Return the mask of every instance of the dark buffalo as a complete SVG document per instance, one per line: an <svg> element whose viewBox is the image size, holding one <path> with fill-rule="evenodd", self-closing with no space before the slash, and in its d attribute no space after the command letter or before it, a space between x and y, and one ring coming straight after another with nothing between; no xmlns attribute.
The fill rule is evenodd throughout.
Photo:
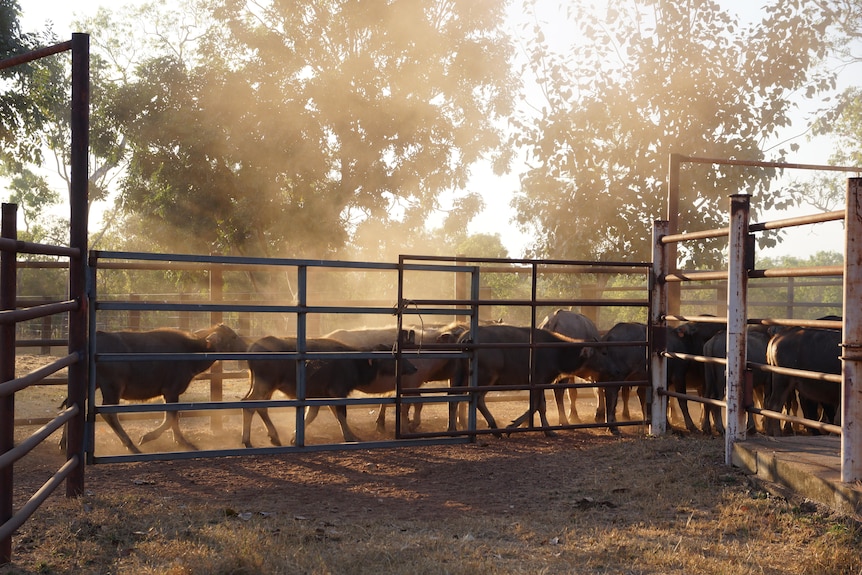
<svg viewBox="0 0 862 575"><path fill-rule="evenodd" d="M842 336L841 330L799 327L791 327L777 332L769 342L767 350L767 360L770 365L831 374L841 374L841 363L840 359ZM836 414L840 410L841 384L815 379L811 379L774 373L772 379L772 391L767 399L767 410L780 411L794 391L798 393L800 406L806 419L836 423ZM778 422L770 418L767 422L767 433L774 435L778 433ZM818 430L812 428L812 433L819 434Z"/></svg>
<svg viewBox="0 0 862 575"><path fill-rule="evenodd" d="M644 346L600 346L595 348L585 348L584 353L587 359L579 374L598 382L617 382L646 379L648 371L648 355ZM668 352L703 355L703 342L722 328L721 324L687 322L676 328L665 328L666 348ZM669 357L667 364L667 387L679 393L685 393L688 387L695 387L702 391L703 371L696 362ZM609 343L628 342L645 342L647 338L647 325L640 323L624 322L616 325L604 335L600 341ZM606 409L606 420L612 433L618 434L615 411L621 387L626 387L621 385L604 386ZM691 431L699 430L691 418L686 400L679 400L686 427ZM645 410L645 396L643 388L638 389L642 411Z"/></svg>
<svg viewBox="0 0 862 575"><path fill-rule="evenodd" d="M706 363L704 367L704 396L713 399L723 399L726 394L726 366L721 364ZM767 363L766 355L767 347L770 337L766 331L757 327L752 326L747 329L746 340L746 353L748 362L763 364ZM772 374L758 369L753 369L750 373L752 382L753 398L757 406L763 406L765 402L765 395L771 388ZM718 358L727 358L727 331L720 331L711 338L704 344L703 355ZM724 434L724 429L721 408L706 405L703 421L703 434L712 435L712 423L719 434ZM747 428L750 433L756 431L753 415L749 412Z"/></svg>
<svg viewBox="0 0 862 575"><path fill-rule="evenodd" d="M704 355L704 345L719 332L725 331L725 324L721 323L691 321L683 323L674 328L667 328L667 351L696 355ZM691 360L682 360L670 358L667 365L668 375L667 387L675 392L685 394L689 390L694 390L700 395L704 395L704 383L705 371L702 363ZM677 402L683 417L685 427L691 432L698 431L698 427L694 422L689 412L687 399L677 398Z"/></svg>
<svg viewBox="0 0 862 575"><path fill-rule="evenodd" d="M364 358L320 359L316 358L306 361L306 398L346 398L350 392L363 386L369 386L381 374L395 374L395 359ZM296 359L249 359L248 364L250 371L250 390L242 400L267 400L277 390L292 398L297 398ZM259 414L267 429L272 445L281 445L278 433L269 417L267 408L253 409L243 409L243 425L242 442L247 447L251 447L250 436L251 421L255 412ZM280 338L268 336L255 341L248 349L249 353L295 352L297 348L296 338ZM348 353L362 351L334 340L319 338L306 340L306 350L311 352ZM359 441L346 422L346 405L330 406L341 427L345 441ZM315 419L318 410L315 406L310 408L305 423L306 427ZM401 366L405 374L416 370L409 362L402 359Z"/></svg>
<svg viewBox="0 0 862 575"><path fill-rule="evenodd" d="M534 369L533 386L549 385L562 375L575 373L583 362L581 355L582 342L548 331L526 327L503 325L478 326L473 340L469 332L462 335L458 343L474 342L482 345L505 344L524 344L524 347L508 347L504 348L484 347L476 351L473 369L478 370L478 387L527 385L530 381L530 352L529 345L531 334L534 343L565 343L569 346L538 347L534 351ZM544 390L530 394L530 408L508 426L514 428L530 421L533 413L538 412L543 427L549 427L546 415ZM497 425L485 402L485 392L479 392L477 399L477 406L491 428L496 429ZM466 367L468 362L463 360L452 381L453 388L467 385L468 373ZM453 402L450 406L449 430L454 432L457 406ZM549 436L556 435L547 429L544 433Z"/></svg>
<svg viewBox="0 0 862 575"><path fill-rule="evenodd" d="M631 346L610 346L584 347L582 354L583 363L578 372L580 376L601 383L640 379L645 379L647 372L647 353L645 345L633 345ZM630 342L645 342L647 338L647 326L640 323L625 322L614 325L599 341L605 343ZM606 409L605 415L610 431L616 435L619 434L618 426L614 425L616 421L616 409L621 385L603 386Z"/></svg>
<svg viewBox="0 0 862 575"><path fill-rule="evenodd" d="M120 400L145 401L161 396L166 403L177 403L180 395L185 392L194 377L208 369L215 362L211 359L196 360L96 361L96 385L101 391L104 405L117 405ZM246 350L246 342L227 326L220 324L211 328L193 333L172 329L161 329L139 332L130 331L108 332L99 331L96 335L96 355L112 354L148 353L153 354L223 352L241 352ZM156 429L144 435L140 440L140 444L156 439L167 429L171 428L176 443L188 449L196 449L181 433L178 423L178 412L167 410L163 423ZM120 424L116 413L105 413L103 417L130 452L140 453Z"/></svg>
<svg viewBox="0 0 862 575"><path fill-rule="evenodd" d="M561 334L570 338L586 341L598 341L600 337L599 331L591 319L582 314L568 310L558 309L546 317L536 326L540 329ZM568 425L570 419L575 422L581 421L577 411L577 402L578 388L569 388L570 409L569 418L566 417L564 405L565 388L553 390L558 412L559 424ZM604 419L604 401L603 394L599 394L597 389L598 406L596 415L598 419L600 411L602 420ZM568 376L560 380L569 380Z"/></svg>
<svg viewBox="0 0 862 575"><path fill-rule="evenodd" d="M426 357L411 357L410 362L415 368L414 372L401 374L401 382L402 390L416 389L428 382L437 381L447 381L454 375L455 363L452 359L442 359L430 355ZM397 326L381 328L365 328L350 330L340 329L327 334L323 338L336 340L355 348L365 350L378 349L382 346L394 346L396 342ZM462 324L451 324L446 326L414 327L406 329L402 335L403 349L420 354L429 344L452 342L467 328ZM394 370L390 373L381 371L370 384L357 387L358 391L370 394L385 394L395 392L397 380ZM418 431L421 424L422 403L403 403L401 414L401 433ZM382 404L376 422L378 433L384 433L386 405ZM413 420L408 419L409 405L413 405Z"/></svg>

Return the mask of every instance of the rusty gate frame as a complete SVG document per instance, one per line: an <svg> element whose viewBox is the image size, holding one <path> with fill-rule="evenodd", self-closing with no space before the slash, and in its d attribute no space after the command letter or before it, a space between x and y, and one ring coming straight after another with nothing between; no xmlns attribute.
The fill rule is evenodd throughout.
<svg viewBox="0 0 862 575"><path fill-rule="evenodd" d="M821 327L843 327L842 377L834 379L842 384L842 427L808 422L822 429L841 433L841 481L850 482L862 479L862 408L862 389L857 377L862 359L862 310L847 303L862 300L862 224L860 178L848 178L845 210L761 223L750 223L750 194L730 195L730 225L726 228L678 234L679 171L682 163L744 166L758 168L789 168L860 173L862 168L700 158L671 154L668 184L668 219L655 221L653 239L655 284L652 298L651 321L657 329L665 327L668 321L700 321L727 324L727 358L725 362L684 354L670 353L665 349L652 349L653 389L658 400L654 402L652 417L654 434L666 431L667 398L671 396L726 407L728 420L725 438L725 463L731 464L734 443L745 440L745 415L747 410L765 416L795 421L808 421L745 405L745 369L760 369L774 372L783 369L747 363L745 327L750 323L773 325L807 325ZM747 306L747 282L749 278L807 276L813 275L842 275L844 279L843 322L810 320L766 319L749 318ZM776 270L754 270L754 232L842 219L845 221L845 266ZM726 364L727 374L726 402L667 391L665 378L667 358ZM682 281L728 280L727 317L680 316L678 286ZM687 271L678 269L676 246L678 242L728 236L730 245L728 271Z"/></svg>
<svg viewBox="0 0 862 575"><path fill-rule="evenodd" d="M3 237L0 241L2 260L0 267L0 369L0 493L0 566L11 561L12 535L38 508L45 499L65 480L67 497L78 496L84 493L84 446L87 363L86 359L87 341L86 255L87 251L89 121L90 86L89 34L74 33L71 40L0 61L1 70L67 51L71 51L70 246L60 247L17 241L17 205L3 204ZM57 313L69 313L68 356L20 378L15 378L15 329L18 322ZM67 407L51 423L47 424L18 446L14 446L14 393L63 368L68 366L68 386ZM69 258L69 300L17 310L17 253L56 255ZM30 499L16 514L13 507L13 465L63 424L67 426L66 462Z"/></svg>

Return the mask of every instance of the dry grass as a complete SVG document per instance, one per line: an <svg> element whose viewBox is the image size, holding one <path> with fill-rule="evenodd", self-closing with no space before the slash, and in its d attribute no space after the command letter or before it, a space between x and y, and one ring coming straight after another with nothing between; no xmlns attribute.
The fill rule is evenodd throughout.
<svg viewBox="0 0 862 575"><path fill-rule="evenodd" d="M778 500L758 489L740 471L723 466L720 441L691 438L633 438L578 442L574 449L560 449L562 440L518 436L477 445L396 450L392 477L381 467L390 457L381 452L321 453L268 458L253 465L235 459L207 480L208 461L138 464L94 468L90 474L88 495L74 501L55 496L15 538L15 562L0 573L172 573L186 575L264 573L487 573L731 573L856 574L862 570L862 533L856 523L806 502ZM440 484L433 468L462 465L471 484L459 479L438 494L446 503L431 511L416 494L431 487L395 478L414 460L414 474ZM235 484L265 470L294 465L303 475L313 468L325 474L312 484L275 477L258 500ZM170 476L192 477L191 469L199 473L186 498L177 495ZM349 481L354 498L342 497L337 478ZM366 483L356 481L350 470L365 469ZM537 453L532 467L522 456L533 450ZM370 490L376 495L366 499L357 493ZM145 472L150 481L133 480ZM419 501L411 515L411 497ZM527 463L521 473L512 466ZM339 502L326 501L328 492Z"/></svg>

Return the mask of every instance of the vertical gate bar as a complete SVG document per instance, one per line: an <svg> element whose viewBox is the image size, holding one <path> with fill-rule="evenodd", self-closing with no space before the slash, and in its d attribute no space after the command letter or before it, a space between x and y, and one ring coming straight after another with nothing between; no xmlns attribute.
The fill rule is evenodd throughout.
<svg viewBox="0 0 862 575"><path fill-rule="evenodd" d="M223 268L221 264L213 264L210 268L210 301L215 304L221 304L224 300L224 285ZM217 402L223 401L224 378L222 361L217 361L209 368L210 378L210 401ZM210 418L210 426L213 433L222 432L224 419L222 410L211 411ZM223 312L219 310L210 312L210 325L216 325L223 322ZM178 417L182 414L178 413Z"/></svg>
<svg viewBox="0 0 862 575"><path fill-rule="evenodd" d="M399 255L397 273L397 297L396 320L396 383L394 408L395 412L394 420L395 430L395 439L402 439L401 430L402 382L401 372L402 368L402 347L405 343L402 338L403 320L403 311L404 301L403 297L404 273L404 260L403 255ZM379 407L382 413L384 405Z"/></svg>
<svg viewBox="0 0 862 575"><path fill-rule="evenodd" d="M652 329L666 329L665 316L667 312L668 298L667 284L664 280L664 276L668 273L668 245L662 243L661 238L668 234L669 222L665 220L655 220L653 226L653 264L650 280L650 299L649 322ZM668 398L665 393L667 386L667 358L657 353L653 353L651 348L650 358L652 395L650 431L650 435L661 435L667 432L667 414ZM650 337L651 343L656 339ZM663 342L667 338L661 338Z"/></svg>
<svg viewBox="0 0 862 575"><path fill-rule="evenodd" d="M307 323L307 292L308 270L307 266L301 265L297 267L298 305L300 309L297 314L296 352L300 355L296 360L296 373L297 377L296 398L301 401L306 401L306 360L304 356L307 349L306 343ZM306 409L303 404L295 409L295 446L300 447L305 447L305 428L304 421Z"/></svg>
<svg viewBox="0 0 862 575"><path fill-rule="evenodd" d="M535 318L535 304L537 296L537 277L538 267L535 261L531 263L531 323L528 340L529 346L529 406L530 412L528 426L534 429L536 412L534 409L539 404L538 393L544 394L547 392L543 389L535 390L535 374L536 364L534 335L533 331L536 327Z"/></svg>
<svg viewBox="0 0 862 575"><path fill-rule="evenodd" d="M0 253L0 310L14 310L16 306L17 272L17 252L4 251ZM15 378L15 336L16 322L0 324L0 381L7 381ZM14 447L14 393L0 396L0 453L5 453ZM0 470L0 525L4 524L12 518L14 513L13 502L13 464L11 463ZM2 203L2 230L0 234L3 238L17 239L17 204ZM12 550L12 534L0 541L0 566L10 562Z"/></svg>
<svg viewBox="0 0 862 575"><path fill-rule="evenodd" d="M468 298L466 277L465 275L456 271L454 279L454 298L457 300L465 300ZM452 321L464 321L465 317L462 315L455 315ZM466 257L462 254L456 254L456 259L454 262L457 266L458 262L458 258Z"/></svg>
<svg viewBox="0 0 862 575"><path fill-rule="evenodd" d="M727 318L727 343L726 390L727 420L725 440L725 463L731 466L733 445L745 437L744 381L746 364L747 283L748 274L746 253L749 231L750 196L746 194L735 194L730 196L730 219Z"/></svg>
<svg viewBox="0 0 862 575"><path fill-rule="evenodd" d="M481 278L478 265L469 268L471 281L470 290L471 310L470 327L471 340L475 343L480 343L477 338L479 323L479 307L476 302L479 296ZM470 438L471 442L476 442L477 436L475 432L477 427L477 394L471 392L468 413L468 423L467 428L471 433ZM469 375L470 379L469 384L471 388L476 389L479 381L478 376L478 350L473 347L469 361L470 370Z"/></svg>
<svg viewBox="0 0 862 575"><path fill-rule="evenodd" d="M862 205L862 178L849 178L847 184L845 222L845 260L843 306L844 329L843 336L843 355L842 360L843 370L841 416L842 427L841 446L841 481L852 482L862 479L862 388L859 379L862 373L862 308L859 304L862 299Z"/></svg>
<svg viewBox="0 0 862 575"><path fill-rule="evenodd" d="M90 83L89 34L73 33L72 38L72 66L70 178L70 247L80 250L77 258L70 258L69 288L71 297L79 303L77 309L69 314L68 351L78 354L78 361L68 368L68 405L78 405L78 413L67 423L67 436L66 453L67 461L77 457L77 464L66 480L66 497L77 497L84 493L84 461L86 406L88 382L88 328L89 302L87 297L88 257L88 176Z"/></svg>
<svg viewBox="0 0 862 575"><path fill-rule="evenodd" d="M87 359L88 368L87 397L96 398L96 370L95 357L96 351L97 315L98 287L97 280L99 255L97 251L92 251L88 256L88 304L90 311L88 319L88 335L90 344L88 348ZM94 464L95 454L95 429L96 411L94 401L89 401L86 412L85 442L86 464L90 465Z"/></svg>

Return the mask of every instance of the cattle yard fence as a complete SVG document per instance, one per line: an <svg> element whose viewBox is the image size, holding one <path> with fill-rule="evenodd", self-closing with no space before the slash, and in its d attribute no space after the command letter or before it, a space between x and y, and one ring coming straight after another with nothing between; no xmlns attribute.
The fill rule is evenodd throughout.
<svg viewBox="0 0 862 575"><path fill-rule="evenodd" d="M72 115L70 248L18 242L13 207L4 205L0 269L0 373L0 564L11 561L11 535L65 479L67 497L83 493L85 464L316 450L349 449L467 442L494 431L547 431L558 428L597 427L593 424L544 427L531 419L523 429L477 429L476 392L483 391L544 393L552 387L535 385L477 388L475 378L458 394L445 387L406 390L398 383L394 397L323 399L305 397L303 365L316 357L299 343L296 353L277 354L281 360L297 360L298 398L250 402L223 401L222 382L235 374L221 372L223 363L256 358L249 353L207 353L205 359L217 360L210 374L210 401L172 404L96 405L95 366L100 362L156 359L101 353L91 344L101 317L117 314L188 314L214 324L230 317L248 317L245 336L295 334L301 343L310 332L353 315L393 318L398 326L453 318L467 321L474 334L483 312L506 308L533 327L544 310L573 305L595 318L611 309L610 317L639 316L650 324L647 341L638 342L650 356L648 380L633 383L649 387L647 412L631 425L648 425L654 434L667 430L667 400L671 397L704 402L704 398L667 391L665 383L668 358L707 360L668 352L656 334L673 322L695 320L727 323L727 401L718 403L727 408L727 460L734 443L744 439L743 415L747 409L769 417L788 417L752 408L745 400L745 369L771 369L746 362L744 333L746 324L785 325L826 325L809 320L752 318L747 297L750 279L843 276L843 327L842 480L862 479L859 456L862 430L852 424L862 416L856 374L862 342L858 284L862 229L858 201L860 178L849 179L846 210L807 218L757 224L749 223L749 195L731 195L729 228L707 232L677 233L679 170L684 163L731 164L760 168L859 169L718 160L670 155L668 220L656 222L652 263L611 263L400 256L398 264L114 252L87 252L87 199L89 100L89 36L75 33L70 41L0 63L5 68L66 51L72 54ZM213 430L220 430L225 413L259 407L295 409L296 446L99 456L95 451L95 424L98 414L177 411L210 415ZM398 407L408 404L468 404L467 429L401 433L401 409L395 409L395 440L307 445L303 417L306 406L382 404L381 403ZM752 266L752 233L845 217L847 232L845 263L841 269L799 270L757 270ZM212 301L98 297L101 275L116 270L157 271L166 268L209 273ZM16 324L54 314L66 314L68 355L22 378L15 375ZM65 424L68 430L65 465L15 514L13 507L12 464ZM15 393L67 367L68 406L55 418L15 447ZM68 259L68 297L60 302L24 302L16 298L17 253L46 254ZM677 270L676 243L711 237L729 238L729 269L715 272ZM223 295L222 273L273 274L286 295L282 301L231 301ZM703 289L726 294L726 315L683 315L677 287L684 282L717 282L718 288L705 283ZM553 295L540 290L544 277L556 274L617 275L640 278L618 288L601 281L593 288L579 283L582 297ZM434 355L473 361L481 343L461 346L427 345L423 350L400 344L390 352L362 352L360 356L394 355L396 362ZM481 276L510 275L525 279L525 290L501 301L482 292ZM344 277L395 275L372 283L392 289L385 301L357 305L356 294L368 289ZM341 285L355 290L347 304L316 299L321 276L335 276ZM200 358L200 354L163 354L158 360L181 361ZM455 296L422 291L442 281ZM597 387L596 383L556 383L561 388ZM536 350L537 343L512 345ZM50 337L47 346L59 343Z"/></svg>
<svg viewBox="0 0 862 575"><path fill-rule="evenodd" d="M86 358L87 342L86 255L87 243L89 120L89 35L73 33L72 40L0 62L1 70L65 52L71 53L70 247L52 246L23 242L17 239L17 210L13 204L3 205L0 275L0 369L2 376L0 387L0 565L11 561L12 535L65 480L67 497L83 494L84 468L84 421L86 398L87 364ZM23 377L15 378L15 332L17 322L53 314L66 314L68 318L68 355ZM14 433L15 393L64 367L68 368L68 395L65 409L54 419L16 446ZM51 255L68 259L68 296L66 300L17 310L17 257L19 253ZM67 425L66 462L16 513L13 503L13 466L62 425Z"/></svg>
<svg viewBox="0 0 862 575"><path fill-rule="evenodd" d="M678 223L670 219L657 221L654 226L654 275L651 320L654 329L664 329L669 322L698 321L724 323L727 327L726 360L668 352L666 348L654 348L651 358L653 369L653 390L659 399L653 403L652 424L654 433L662 433L666 429L667 397L674 397L718 405L726 409L726 463L731 464L733 444L745 438L745 415L747 411L766 417L803 424L812 428L841 435L842 482L862 480L862 433L855 424L862 415L862 402L855 373L859 368L860 312L860 244L862 231L859 220L859 178L848 178L845 210L759 223L750 223L750 195L740 194L730 195L730 226L726 228L686 233L676 233ZM785 326L801 325L825 328L843 328L842 374L836 375L794 370L748 362L746 352L746 325ZM822 277L843 277L843 321L753 317L749 310L749 279L766 278ZM755 233L838 220L845 221L845 244L844 265L807 268L754 269ZM745 372L754 369L829 381L842 384L841 427L754 407L751 401L750 379ZM710 401L698 396L673 392L666 389L665 378L668 358L674 358L726 365L726 401ZM718 317L680 315L678 293L670 288L681 283L717 280L727 282L727 313ZM715 271L689 271L677 269L676 247L677 243L718 237L728 237L728 269ZM669 213L675 213L673 206L678 197L679 169L682 163L693 163L768 168L775 167L859 172L861 168L780 164L768 162L744 162L671 155L669 185Z"/></svg>

